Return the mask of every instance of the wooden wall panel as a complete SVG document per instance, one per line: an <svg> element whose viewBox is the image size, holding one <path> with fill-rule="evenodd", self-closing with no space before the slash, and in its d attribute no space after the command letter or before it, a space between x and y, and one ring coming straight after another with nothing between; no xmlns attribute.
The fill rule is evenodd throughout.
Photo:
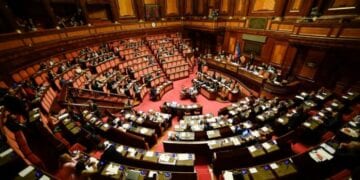
<svg viewBox="0 0 360 180"><path fill-rule="evenodd" d="M197 0L197 14L200 15L204 15L205 9L205 4L204 0Z"/></svg>
<svg viewBox="0 0 360 180"><path fill-rule="evenodd" d="M330 10L332 8L353 8L351 7L355 8L357 4L357 0L333 0L330 6Z"/></svg>
<svg viewBox="0 0 360 180"><path fill-rule="evenodd" d="M144 4L156 4L156 0L144 0Z"/></svg>
<svg viewBox="0 0 360 180"><path fill-rule="evenodd" d="M288 46L287 43L275 43L275 45L274 45L271 59L271 63L276 65L281 66L283 63L284 57L285 57Z"/></svg>
<svg viewBox="0 0 360 180"><path fill-rule="evenodd" d="M283 16L284 10L286 7L288 1L286 0L251 0L250 3L251 4L247 6L249 7L249 12L246 14L249 16L273 16Z"/></svg>
<svg viewBox="0 0 360 180"><path fill-rule="evenodd" d="M88 11L88 15L90 19L95 19L108 20L110 19L108 15L108 12L106 8L97 8L95 9L95 8L90 11Z"/></svg>
<svg viewBox="0 0 360 180"><path fill-rule="evenodd" d="M119 7L118 12L119 10L119 16L122 17L127 16L134 17L135 15L134 5L134 1L132 0L117 0Z"/></svg>
<svg viewBox="0 0 360 180"><path fill-rule="evenodd" d="M306 54L305 62L304 63L301 68L299 73L297 74L301 77L310 80L314 80L318 69L324 58L326 54L327 53L323 50L313 49L309 49Z"/></svg>
<svg viewBox="0 0 360 180"><path fill-rule="evenodd" d="M297 48L293 46L291 46L289 45L287 49L286 54L284 58L282 66L283 74L283 75L288 76L290 72L291 68L293 65L297 52Z"/></svg>
<svg viewBox="0 0 360 180"><path fill-rule="evenodd" d="M229 6L230 0L220 0L221 4L220 2L220 14L222 14L227 15L229 12Z"/></svg>
<svg viewBox="0 0 360 180"><path fill-rule="evenodd" d="M193 13L193 1L191 0L186 0L185 3L185 15L192 15Z"/></svg>
<svg viewBox="0 0 360 180"><path fill-rule="evenodd" d="M229 46L228 51L230 53L234 53L236 42L236 36L231 36L229 40L229 44L228 48Z"/></svg>
<svg viewBox="0 0 360 180"><path fill-rule="evenodd" d="M304 2L303 0L291 0L290 5L290 12L300 12L302 6Z"/></svg>
<svg viewBox="0 0 360 180"><path fill-rule="evenodd" d="M289 2L288 2L285 15L288 16L306 16L310 13L313 3L314 0L305 0L307 1L301 0L289 0Z"/></svg>
<svg viewBox="0 0 360 180"><path fill-rule="evenodd" d="M172 15L179 15L179 5L178 0L166 0L165 3L166 10L166 14L167 16Z"/></svg>
<svg viewBox="0 0 360 180"><path fill-rule="evenodd" d="M216 0L209 0L208 3L209 8L215 8L216 6Z"/></svg>
<svg viewBox="0 0 360 180"><path fill-rule="evenodd" d="M248 7L248 0L235 0L234 7L233 6L234 10L234 15L237 16L246 16Z"/></svg>
<svg viewBox="0 0 360 180"><path fill-rule="evenodd" d="M252 8L253 13L254 12L261 11L274 11L275 9L275 5L276 1L274 0L254 0L254 4Z"/></svg>
<svg viewBox="0 0 360 180"><path fill-rule="evenodd" d="M358 0L331 0L329 1L324 1L322 4L326 7L322 8L324 9L324 14L357 14L359 13L360 3Z"/></svg>

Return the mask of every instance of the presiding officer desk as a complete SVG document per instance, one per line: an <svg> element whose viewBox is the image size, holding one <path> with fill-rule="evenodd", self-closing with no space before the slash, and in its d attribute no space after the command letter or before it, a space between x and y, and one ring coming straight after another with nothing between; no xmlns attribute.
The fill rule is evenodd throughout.
<svg viewBox="0 0 360 180"><path fill-rule="evenodd" d="M207 64L209 67L225 73L237 78L241 82L249 88L255 91L265 95L287 96L296 92L298 85L299 87L299 82L297 81L287 83L279 82L274 80L270 80L270 77L274 76L272 72L269 73L268 71L262 69L258 71L260 72L254 71L250 71L240 65L236 63L229 62L222 60L216 60L212 57L207 57L206 60Z"/></svg>
<svg viewBox="0 0 360 180"><path fill-rule="evenodd" d="M202 105L198 104L194 104L186 105L180 104L176 102L165 102L160 108L161 112L179 116L179 120L180 119L185 115L197 115L202 114L202 109L203 109Z"/></svg>
<svg viewBox="0 0 360 180"><path fill-rule="evenodd" d="M198 71L197 78L196 78L192 80L195 85L199 86L200 90L200 93L208 99L210 100L214 100L218 97L222 98L224 100L228 100L232 102L235 102L239 100L240 96L240 91L238 87L237 86L237 81L234 80L220 73L216 73L215 71L208 71L207 73L203 73L199 72Z"/></svg>

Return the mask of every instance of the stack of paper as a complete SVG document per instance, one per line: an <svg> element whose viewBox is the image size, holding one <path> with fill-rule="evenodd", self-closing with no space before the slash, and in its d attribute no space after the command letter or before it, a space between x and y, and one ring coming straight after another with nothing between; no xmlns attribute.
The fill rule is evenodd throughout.
<svg viewBox="0 0 360 180"><path fill-rule="evenodd" d="M271 148L271 145L267 142L266 142L261 145L267 150Z"/></svg>
<svg viewBox="0 0 360 180"><path fill-rule="evenodd" d="M251 145L253 146L249 146L248 149L250 153L251 153L257 150L255 146Z"/></svg>
<svg viewBox="0 0 360 180"><path fill-rule="evenodd" d="M114 175L118 173L119 165L111 163L112 164L109 164L105 171L105 174L108 175Z"/></svg>
<svg viewBox="0 0 360 180"><path fill-rule="evenodd" d="M177 159L180 160L189 160L190 158L189 159L189 154L183 153L178 153L177 155Z"/></svg>
<svg viewBox="0 0 360 180"><path fill-rule="evenodd" d="M277 169L279 167L276 163L272 163L271 165L270 163L270 167L273 169Z"/></svg>
<svg viewBox="0 0 360 180"><path fill-rule="evenodd" d="M249 168L249 172L252 174L254 174L258 172L256 168Z"/></svg>
<svg viewBox="0 0 360 180"><path fill-rule="evenodd" d="M154 152L152 151L147 151L145 154L146 157L153 157L154 156Z"/></svg>
<svg viewBox="0 0 360 180"><path fill-rule="evenodd" d="M333 157L332 155L326 152L323 148L319 148L319 149L311 151L309 154L312 159L317 162L322 162L327 160L331 160Z"/></svg>
<svg viewBox="0 0 360 180"><path fill-rule="evenodd" d="M236 145L236 146L241 144L238 138L234 137L232 137L230 138L234 145Z"/></svg>

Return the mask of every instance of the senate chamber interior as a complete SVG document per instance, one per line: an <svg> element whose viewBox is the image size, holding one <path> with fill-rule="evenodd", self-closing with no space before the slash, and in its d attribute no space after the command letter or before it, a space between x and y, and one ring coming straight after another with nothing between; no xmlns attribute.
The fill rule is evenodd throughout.
<svg viewBox="0 0 360 180"><path fill-rule="evenodd" d="M319 179L341 180L360 179L360 59L360 0L0 0L0 178L22 180L70 180L111 179L134 180L228 180Z"/></svg>

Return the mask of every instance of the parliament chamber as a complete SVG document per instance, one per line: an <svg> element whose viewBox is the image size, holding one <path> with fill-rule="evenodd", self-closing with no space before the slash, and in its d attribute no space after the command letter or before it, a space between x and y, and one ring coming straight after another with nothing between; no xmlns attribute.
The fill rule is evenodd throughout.
<svg viewBox="0 0 360 180"><path fill-rule="evenodd" d="M0 0L0 179L40 179L69 180L73 179L176 180L222 180L309 179L360 179L360 77L359 73L360 27L360 2L356 0L25 0Z"/></svg>

